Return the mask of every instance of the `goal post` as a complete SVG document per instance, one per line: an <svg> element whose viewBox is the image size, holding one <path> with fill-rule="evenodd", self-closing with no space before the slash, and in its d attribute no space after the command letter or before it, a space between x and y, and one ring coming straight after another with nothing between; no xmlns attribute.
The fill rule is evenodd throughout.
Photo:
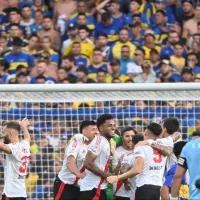
<svg viewBox="0 0 200 200"><path fill-rule="evenodd" d="M104 113L108 113L112 114L116 121L118 132L125 126L131 126L139 133L143 132L147 124L154 121L155 122L161 123L162 119L168 117L177 117L180 123L182 133L188 136L200 125L200 83L167 83L157 84L159 83L136 84L131 83L129 84L71 84L17 85L0 85L0 135L4 121L22 119L26 116L31 122L30 131L33 141L31 145L31 153L29 172L26 181L29 199L52 199L53 191L52 186L56 175L60 170L62 163L66 145L71 136L79 132L79 125L81 121L85 119L96 120L98 116ZM4 157L0 152L0 186L2 186Z"/></svg>

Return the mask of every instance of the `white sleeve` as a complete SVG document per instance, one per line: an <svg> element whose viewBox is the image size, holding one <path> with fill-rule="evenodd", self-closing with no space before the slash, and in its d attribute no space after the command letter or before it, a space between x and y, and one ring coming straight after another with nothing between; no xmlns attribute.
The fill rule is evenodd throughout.
<svg viewBox="0 0 200 200"><path fill-rule="evenodd" d="M95 137L91 143L90 143L88 147L88 151L89 151L96 155L97 156L100 154L104 145L101 137L97 136L98 137Z"/></svg>
<svg viewBox="0 0 200 200"><path fill-rule="evenodd" d="M114 153L112 162L113 166L117 166L118 162L118 157L116 151Z"/></svg>
<svg viewBox="0 0 200 200"><path fill-rule="evenodd" d="M134 67L133 63L128 63L127 66L127 70L126 74L133 73L133 69Z"/></svg>
<svg viewBox="0 0 200 200"><path fill-rule="evenodd" d="M21 161L20 152L20 148L19 144L8 144L8 145L11 150L11 154L18 160L20 159Z"/></svg>
<svg viewBox="0 0 200 200"><path fill-rule="evenodd" d="M78 141L74 140L69 144L69 146L67 148L67 157L72 156L74 156L76 158L78 154L80 147L80 145Z"/></svg>
<svg viewBox="0 0 200 200"><path fill-rule="evenodd" d="M164 146L173 147L173 140L169 135L168 137L159 139L156 139L155 144L164 145Z"/></svg>
<svg viewBox="0 0 200 200"><path fill-rule="evenodd" d="M145 158L145 155L144 150L142 146L139 146L135 148L134 151L134 156L137 157L141 157Z"/></svg>

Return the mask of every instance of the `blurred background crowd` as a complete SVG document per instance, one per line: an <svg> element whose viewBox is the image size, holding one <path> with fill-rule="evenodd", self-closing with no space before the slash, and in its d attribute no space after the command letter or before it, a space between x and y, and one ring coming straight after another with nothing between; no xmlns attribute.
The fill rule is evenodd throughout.
<svg viewBox="0 0 200 200"><path fill-rule="evenodd" d="M176 82L200 82L200 4L198 0L62 0L0 0L0 84L47 84L104 83L153 83ZM56 175L60 170L66 145L72 135L79 132L78 127L81 120L88 118L96 120L97 116L103 113L110 113L116 118L118 130L115 134L120 134L120 128L127 126L133 126L138 133L142 133L146 125L153 121L160 122L163 118L172 116L177 117L180 121L183 133L187 134L192 132L195 128L200 127L200 101L145 101L141 100L135 101L91 102L88 96L88 101L71 103L24 103L0 102L0 112L2 120L20 119L27 117L32 120L33 126L30 130L32 138L30 165L29 173L26 180L29 199L51 199L53 182ZM0 193L3 186L3 166L4 158L0 153Z"/></svg>

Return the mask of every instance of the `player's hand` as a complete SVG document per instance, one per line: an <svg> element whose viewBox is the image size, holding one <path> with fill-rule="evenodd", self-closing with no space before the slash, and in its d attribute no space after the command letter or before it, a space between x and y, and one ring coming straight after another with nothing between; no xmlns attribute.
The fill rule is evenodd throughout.
<svg viewBox="0 0 200 200"><path fill-rule="evenodd" d="M89 141L87 137L86 137L82 134L75 134L72 138L72 140L75 140L82 144L83 144L88 141Z"/></svg>
<svg viewBox="0 0 200 200"><path fill-rule="evenodd" d="M30 123L28 119L26 118L22 119L24 120L19 121L20 126L26 128L31 125L30 124Z"/></svg>
<svg viewBox="0 0 200 200"><path fill-rule="evenodd" d="M86 175L86 173L84 172L82 173L80 173L76 175L78 178L83 179Z"/></svg>
<svg viewBox="0 0 200 200"><path fill-rule="evenodd" d="M132 190L131 189L130 184L127 180L124 184L124 188L128 191Z"/></svg>
<svg viewBox="0 0 200 200"><path fill-rule="evenodd" d="M118 180L118 176L111 176L107 177L107 182L111 184L118 182L119 178Z"/></svg>
<svg viewBox="0 0 200 200"><path fill-rule="evenodd" d="M145 141L141 141L137 143L135 147L141 146L145 146L149 144L148 143L146 139Z"/></svg>

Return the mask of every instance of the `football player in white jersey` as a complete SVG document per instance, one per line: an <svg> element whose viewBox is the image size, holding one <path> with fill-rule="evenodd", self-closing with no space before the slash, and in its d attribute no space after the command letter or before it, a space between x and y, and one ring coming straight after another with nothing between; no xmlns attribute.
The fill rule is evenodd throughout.
<svg viewBox="0 0 200 200"><path fill-rule="evenodd" d="M112 183L138 175L137 177L136 184L137 187L135 196L136 200L159 200L160 198L160 189L162 185L162 179L165 167L166 161L166 157L161 154L150 146L146 145L147 146L137 146L134 150L134 155L136 156L133 167L127 172L123 174L116 176L111 176L107 178L108 183ZM150 140L155 140L159 137L162 132L162 129L160 125L156 123L152 123L147 126L147 127L144 134L144 138L145 140L152 139Z"/></svg>
<svg viewBox="0 0 200 200"><path fill-rule="evenodd" d="M63 164L62 168L57 177L54 184L54 199L57 200L76 200L79 198L80 188L78 184L79 179L82 179L85 175L85 169L83 165L88 148L88 144L93 140L95 136L97 131L96 124L94 121L83 121L80 126L80 132L89 140L86 142L81 142L81 140L76 139L76 134L74 137L70 142L67 147L65 153Z"/></svg>
<svg viewBox="0 0 200 200"><path fill-rule="evenodd" d="M1 139L4 139L4 143L0 142L0 150L5 152L6 154L6 158L4 176L4 188L2 198L2 200L25 200L27 196L25 182L30 154L30 144L31 138L28 130L28 126L30 125L29 121L26 118L21 121L17 122L18 121L12 121L8 122L3 125L2 135ZM22 129L24 135L24 139L20 142L19 135Z"/></svg>
<svg viewBox="0 0 200 200"><path fill-rule="evenodd" d="M135 177L130 178L126 180L125 179L124 188L127 190L125 191L129 191L129 198L122 197L118 198L117 196L116 200L118 199L121 200L133 200L135 199L136 183L136 177L138 176L133 176ZM121 169L120 167L120 172L121 174L125 173L131 169L134 164L134 161L136 157L132 152L131 154L130 154L123 159ZM143 141L144 140L144 136L141 134L137 134L132 137L133 148L135 148L135 146L139 141Z"/></svg>
<svg viewBox="0 0 200 200"><path fill-rule="evenodd" d="M80 185L81 189L80 196L80 200L93 200L91 199L100 200L105 200L106 198L106 179L108 176L108 171L110 163L110 142L109 144L110 139L114 136L116 127L115 121L113 119L112 115L108 114L104 114L100 116L99 116L97 120L97 127L99 131L100 135L95 137L93 141L90 143L84 164L87 170L86 171L86 176L81 180Z"/></svg>
<svg viewBox="0 0 200 200"><path fill-rule="evenodd" d="M135 132L132 127L126 127L122 129L121 134L123 143L122 146L120 146L115 150L113 158L113 173L115 174L119 174L119 172L121 165L122 160L130 154L133 153L133 147L132 138L135 134ZM114 192L115 200L121 199L122 198L125 200L126 198L129 200L130 194L130 192L125 189L122 181L120 181L115 184L114 185Z"/></svg>

